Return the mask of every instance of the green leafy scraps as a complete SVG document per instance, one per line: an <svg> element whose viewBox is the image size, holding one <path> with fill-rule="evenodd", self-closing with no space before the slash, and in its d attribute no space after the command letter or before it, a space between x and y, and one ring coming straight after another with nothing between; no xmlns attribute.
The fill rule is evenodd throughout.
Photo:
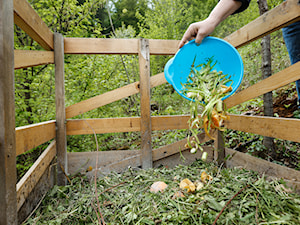
<svg viewBox="0 0 300 225"><path fill-rule="evenodd" d="M193 224L213 224L222 209L224 210L218 219L216 224L237 224L241 225L262 224L299 224L300 212L300 196L290 192L285 189L281 180L268 181L254 172L239 168L231 169L220 169L212 163L206 163L200 160L188 166L179 165L172 169L162 167L155 169L144 170L140 169L129 169L122 174L112 173L97 179L98 197L102 214L106 224L149 224L172 225L184 224L188 225ZM50 190L40 206L25 224L98 224L96 213L91 204L97 205L94 193L94 182L83 176L73 178L71 184L63 187L56 186ZM203 170L211 176L212 180L206 183L203 188L194 192L183 191L183 196L174 197L175 193L182 191L179 186L181 180L187 178L193 182L199 180ZM164 181L168 186L163 192L151 193L150 186L157 181ZM228 206L224 208L228 200L232 200Z"/></svg>
<svg viewBox="0 0 300 225"><path fill-rule="evenodd" d="M224 120L230 119L226 114L227 109L223 105L222 98L226 96L232 89L232 80L221 71L217 72L214 68L217 62L214 62L213 58L208 59L206 63L195 66L195 58L191 67L191 71L187 79L187 82L183 84L183 88L182 93L191 99L190 106L190 118L188 122L192 137L188 136L188 147L191 148L191 152L195 153L198 149L202 150L199 140L197 136L200 128L204 128L205 132L209 138L214 139L210 134L210 129L213 128L221 129Z"/></svg>

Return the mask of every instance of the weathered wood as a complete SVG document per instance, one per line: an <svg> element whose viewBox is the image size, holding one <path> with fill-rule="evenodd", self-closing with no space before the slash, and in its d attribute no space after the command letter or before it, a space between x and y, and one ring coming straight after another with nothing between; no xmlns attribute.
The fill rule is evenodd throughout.
<svg viewBox="0 0 300 225"><path fill-rule="evenodd" d="M112 118L90 119L85 119L67 120L67 135L93 134L95 132L96 134L107 133L129 132L140 131L142 126L140 125L141 121L140 117L124 117L120 118ZM155 116L151 117L151 130L167 130L184 129L188 129L188 126L187 122L190 117L186 115L177 116Z"/></svg>
<svg viewBox="0 0 300 225"><path fill-rule="evenodd" d="M156 161L170 156L181 152L186 150L189 148L185 147L185 146L187 142L187 138L183 139L172 144L167 145L159 148L152 151L153 155L153 161ZM205 133L202 133L198 135L198 137L201 144L210 140ZM202 156L202 153L201 154Z"/></svg>
<svg viewBox="0 0 300 225"><path fill-rule="evenodd" d="M14 53L14 68L17 69L25 68L35 66L41 65L52 64L54 63L54 52L52 51L42 51L24 50L15 50Z"/></svg>
<svg viewBox="0 0 300 225"><path fill-rule="evenodd" d="M151 137L151 119L150 96L150 61L149 44L149 40L145 39L141 39L139 43L139 60L140 82L140 104L141 110L140 108L141 114L141 144L142 164L142 168L145 169L152 168L153 166L152 156Z"/></svg>
<svg viewBox="0 0 300 225"><path fill-rule="evenodd" d="M53 141L51 143L45 150L41 155L35 162L27 172L17 184L17 209L19 210L25 201L28 196L34 188L52 161L56 155L56 143L57 142Z"/></svg>
<svg viewBox="0 0 300 225"><path fill-rule="evenodd" d="M225 105L226 104L227 108L230 108L234 106L247 101L278 88L286 85L299 79L300 79L300 62L299 62L295 64L294 64L279 72L243 90L235 94L224 100Z"/></svg>
<svg viewBox="0 0 300 225"><path fill-rule="evenodd" d="M247 154L243 153L230 149L226 148L226 155L230 155L229 159L226 161L226 165L228 168L241 167L250 170L256 171L260 173L260 174L264 174L270 177L273 177L277 179L283 178L287 183L287 185L294 189L295 189L296 192L300 193L300 171L297 171L293 169L273 163L267 161L256 157L251 156Z"/></svg>
<svg viewBox="0 0 300 225"><path fill-rule="evenodd" d="M65 173L68 173L67 156L67 152L66 129L66 124L65 101L64 77L64 47L63 36L58 33L54 33L54 44L55 66L55 85L56 107L56 138L57 160L57 185L66 185L67 181Z"/></svg>
<svg viewBox="0 0 300 225"><path fill-rule="evenodd" d="M134 54L138 55L138 39L115 39L111 38L107 39L95 38L70 38L66 37L64 40L64 50L65 54Z"/></svg>
<svg viewBox="0 0 300 225"><path fill-rule="evenodd" d="M56 179L56 175L55 158L50 164L45 170L45 171L33 189L27 197L26 200L18 211L18 220L19 224L23 224L23 223L33 212L42 202L47 195L49 190L55 185Z"/></svg>
<svg viewBox="0 0 300 225"><path fill-rule="evenodd" d="M225 126L229 129L237 130L245 132L259 134L259 135L288 140L296 142L300 142L300 119L277 118L273 117L253 116L234 115L230 115L230 119L225 122Z"/></svg>
<svg viewBox="0 0 300 225"><path fill-rule="evenodd" d="M140 89L139 88L139 82L134 82L134 83L127 85L109 92L96 96L78 103L72 105L67 107L66 110L66 118L71 118L97 108L111 103L122 99L135 94L139 93ZM158 86L167 82L164 76L164 73L161 73L154 76L151 76L150 81L151 88L154 87Z"/></svg>
<svg viewBox="0 0 300 225"><path fill-rule="evenodd" d="M292 23L300 20L300 6L298 0L288 0L264 14L228 36L224 38L227 41L237 48L238 48L251 42L273 32Z"/></svg>
<svg viewBox="0 0 300 225"><path fill-rule="evenodd" d="M207 153L207 162L212 162L213 160L213 152L214 152L213 148L208 146L204 146L203 148L203 152L202 151L197 151L197 152L193 154L188 150L187 149L182 151L179 153L174 154L167 157L165 157L154 162L153 164L155 168L159 167L164 166L168 168L173 168L179 165L189 165L196 161L197 159L200 160L204 151L205 152Z"/></svg>
<svg viewBox="0 0 300 225"><path fill-rule="evenodd" d="M225 161L224 162L225 156L225 144L224 137L222 132L218 130L215 130L214 137L215 138L214 143L214 161L219 165L223 164Z"/></svg>
<svg viewBox="0 0 300 225"><path fill-rule="evenodd" d="M53 34L46 24L44 22L26 0L15 0L13 1L14 13L14 21L16 25L17 25L46 50L52 50L53 48Z"/></svg>
<svg viewBox="0 0 300 225"><path fill-rule="evenodd" d="M0 224L18 224L17 218L16 185L16 159L15 126L15 113L14 90L14 35L13 12L13 4L11 0L2 0L0 3Z"/></svg>
<svg viewBox="0 0 300 225"><path fill-rule="evenodd" d="M25 153L25 152L34 148L54 138L55 138L55 121L53 120L51 121L43 122L41 123L24 126L16 128L16 155L19 155Z"/></svg>
<svg viewBox="0 0 300 225"><path fill-rule="evenodd" d="M68 153L68 160L69 170L70 174L85 173L90 166L94 171L89 172L90 175L94 175L96 166L96 163L99 171L99 174L103 173L107 173L113 171L117 172L121 172L128 168L128 166L135 167L139 167L142 165L141 156L141 151L137 150L117 150L113 151L88 152L72 153ZM186 151L191 155L193 155L197 158L201 158L202 152L200 151L195 155L190 153L188 149L184 146L187 142L187 138L176 142L153 150L152 149L153 161L160 161L160 163L164 162L159 160L182 153ZM206 135L203 133L198 135L198 137L201 142L205 142L209 140ZM204 148L208 153L208 160L212 161L213 157L213 153L211 148L209 148L211 152L209 152Z"/></svg>
<svg viewBox="0 0 300 225"><path fill-rule="evenodd" d="M96 167L96 163L98 168L105 168L106 167L110 164L115 164L113 163L119 162L126 158L131 158L129 157L140 155L140 151L136 150L112 150L114 151L110 151L88 152L69 152L68 155L68 166L69 172L71 175L75 175L77 173L83 173L87 171L90 166L93 169L97 168ZM104 172L100 169L100 172Z"/></svg>

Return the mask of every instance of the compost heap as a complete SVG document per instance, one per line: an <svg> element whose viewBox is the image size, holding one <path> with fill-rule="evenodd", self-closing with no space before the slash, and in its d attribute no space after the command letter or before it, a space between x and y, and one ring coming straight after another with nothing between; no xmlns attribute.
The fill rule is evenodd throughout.
<svg viewBox="0 0 300 225"><path fill-rule="evenodd" d="M205 132L209 138L214 139L210 134L210 130L215 128L221 130L222 130L223 121L230 119L226 112L226 106L223 107L222 98L226 96L232 89L231 85L232 81L229 76L220 71L216 71L214 67L217 62L213 62L213 58L210 58L207 63L204 63L197 66L194 65L195 59L191 67L191 71L187 79L187 81L183 86L182 93L192 100L190 103L190 114L191 116L188 122L190 131L193 134L188 136L187 147L191 148L191 153L195 153L198 149L202 150L199 140L197 136L200 128L204 128Z"/></svg>
<svg viewBox="0 0 300 225"><path fill-rule="evenodd" d="M171 169L164 167L146 170L130 168L121 174L112 173L98 178L96 183L82 175L71 178L71 184L64 186L55 186L47 195L32 215L24 224L104 224L108 225L129 224L151 225L206 224L218 224L222 225L229 224L247 225L266 224L281 224L294 225L299 224L300 212L300 196L293 193L285 187L282 180L267 180L255 172L237 168L232 169L218 167L212 163L206 163L199 160L188 166L179 165ZM160 186L162 190L154 191L155 186Z"/></svg>

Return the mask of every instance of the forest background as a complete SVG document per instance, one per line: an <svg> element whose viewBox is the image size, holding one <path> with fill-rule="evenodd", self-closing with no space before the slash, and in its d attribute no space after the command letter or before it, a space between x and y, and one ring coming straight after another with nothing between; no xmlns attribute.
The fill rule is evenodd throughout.
<svg viewBox="0 0 300 225"><path fill-rule="evenodd" d="M64 37L125 38L172 39L179 41L190 23L205 19L219 0L105 0L33 0L29 3L36 11L52 31L61 33ZM67 106L121 87L139 80L139 70L138 57L133 55L65 55L65 102ZM46 65L15 71L15 97L16 123L17 127L49 120L55 120L55 78L53 65ZM274 139L275 149L267 150L262 143L262 136L229 130L225 132L226 146L281 164L300 170L300 156L299 145L292 142ZM171 85L167 84L156 87L151 90L151 115L170 115L189 114L189 102L178 95ZM238 49L243 59L245 71L240 90L248 87L259 81L262 77L261 40L258 40ZM74 118L100 118L140 116L140 106L139 95L135 95L91 111ZM223 38L260 16L257 1L251 1L249 8L245 11L231 16L217 27L212 36ZM100 151L110 150L139 149L140 139L139 131L128 133L106 134L97 135ZM273 74L289 66L290 62L280 29L271 34L272 70ZM152 149L156 148L184 138L189 134L187 130L157 131L152 133ZM96 143L93 135L67 136L68 151L79 152L96 150ZM18 178L22 176L48 144L42 146L17 157ZM262 114L263 101L260 97L233 108L228 112L238 114ZM15 25L15 49L40 50L42 48L19 28ZM273 92L274 103L283 96L290 101L283 105L284 109L292 108L295 102L295 86L293 83L285 87ZM151 76L163 72L166 62L173 56L151 56ZM280 4L283 0L268 0L269 10ZM292 117L299 117L298 111L292 113ZM282 116L275 112L274 116Z"/></svg>

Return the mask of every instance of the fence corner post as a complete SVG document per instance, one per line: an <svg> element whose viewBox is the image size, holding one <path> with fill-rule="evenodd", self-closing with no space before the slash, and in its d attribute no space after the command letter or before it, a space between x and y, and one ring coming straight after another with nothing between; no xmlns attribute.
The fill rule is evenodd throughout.
<svg viewBox="0 0 300 225"><path fill-rule="evenodd" d="M67 175L68 171L67 156L67 152L66 129L66 124L65 101L64 77L64 39L62 35L58 33L54 33L54 51L55 73L55 87L56 109L56 133L57 167L57 184L62 186L67 184Z"/></svg>
<svg viewBox="0 0 300 225"><path fill-rule="evenodd" d="M14 76L14 32L13 9L13 1L9 0L3 0L0 4L0 224L18 224L17 207L17 201L16 184L17 180L16 165L16 150L15 127L15 121Z"/></svg>

